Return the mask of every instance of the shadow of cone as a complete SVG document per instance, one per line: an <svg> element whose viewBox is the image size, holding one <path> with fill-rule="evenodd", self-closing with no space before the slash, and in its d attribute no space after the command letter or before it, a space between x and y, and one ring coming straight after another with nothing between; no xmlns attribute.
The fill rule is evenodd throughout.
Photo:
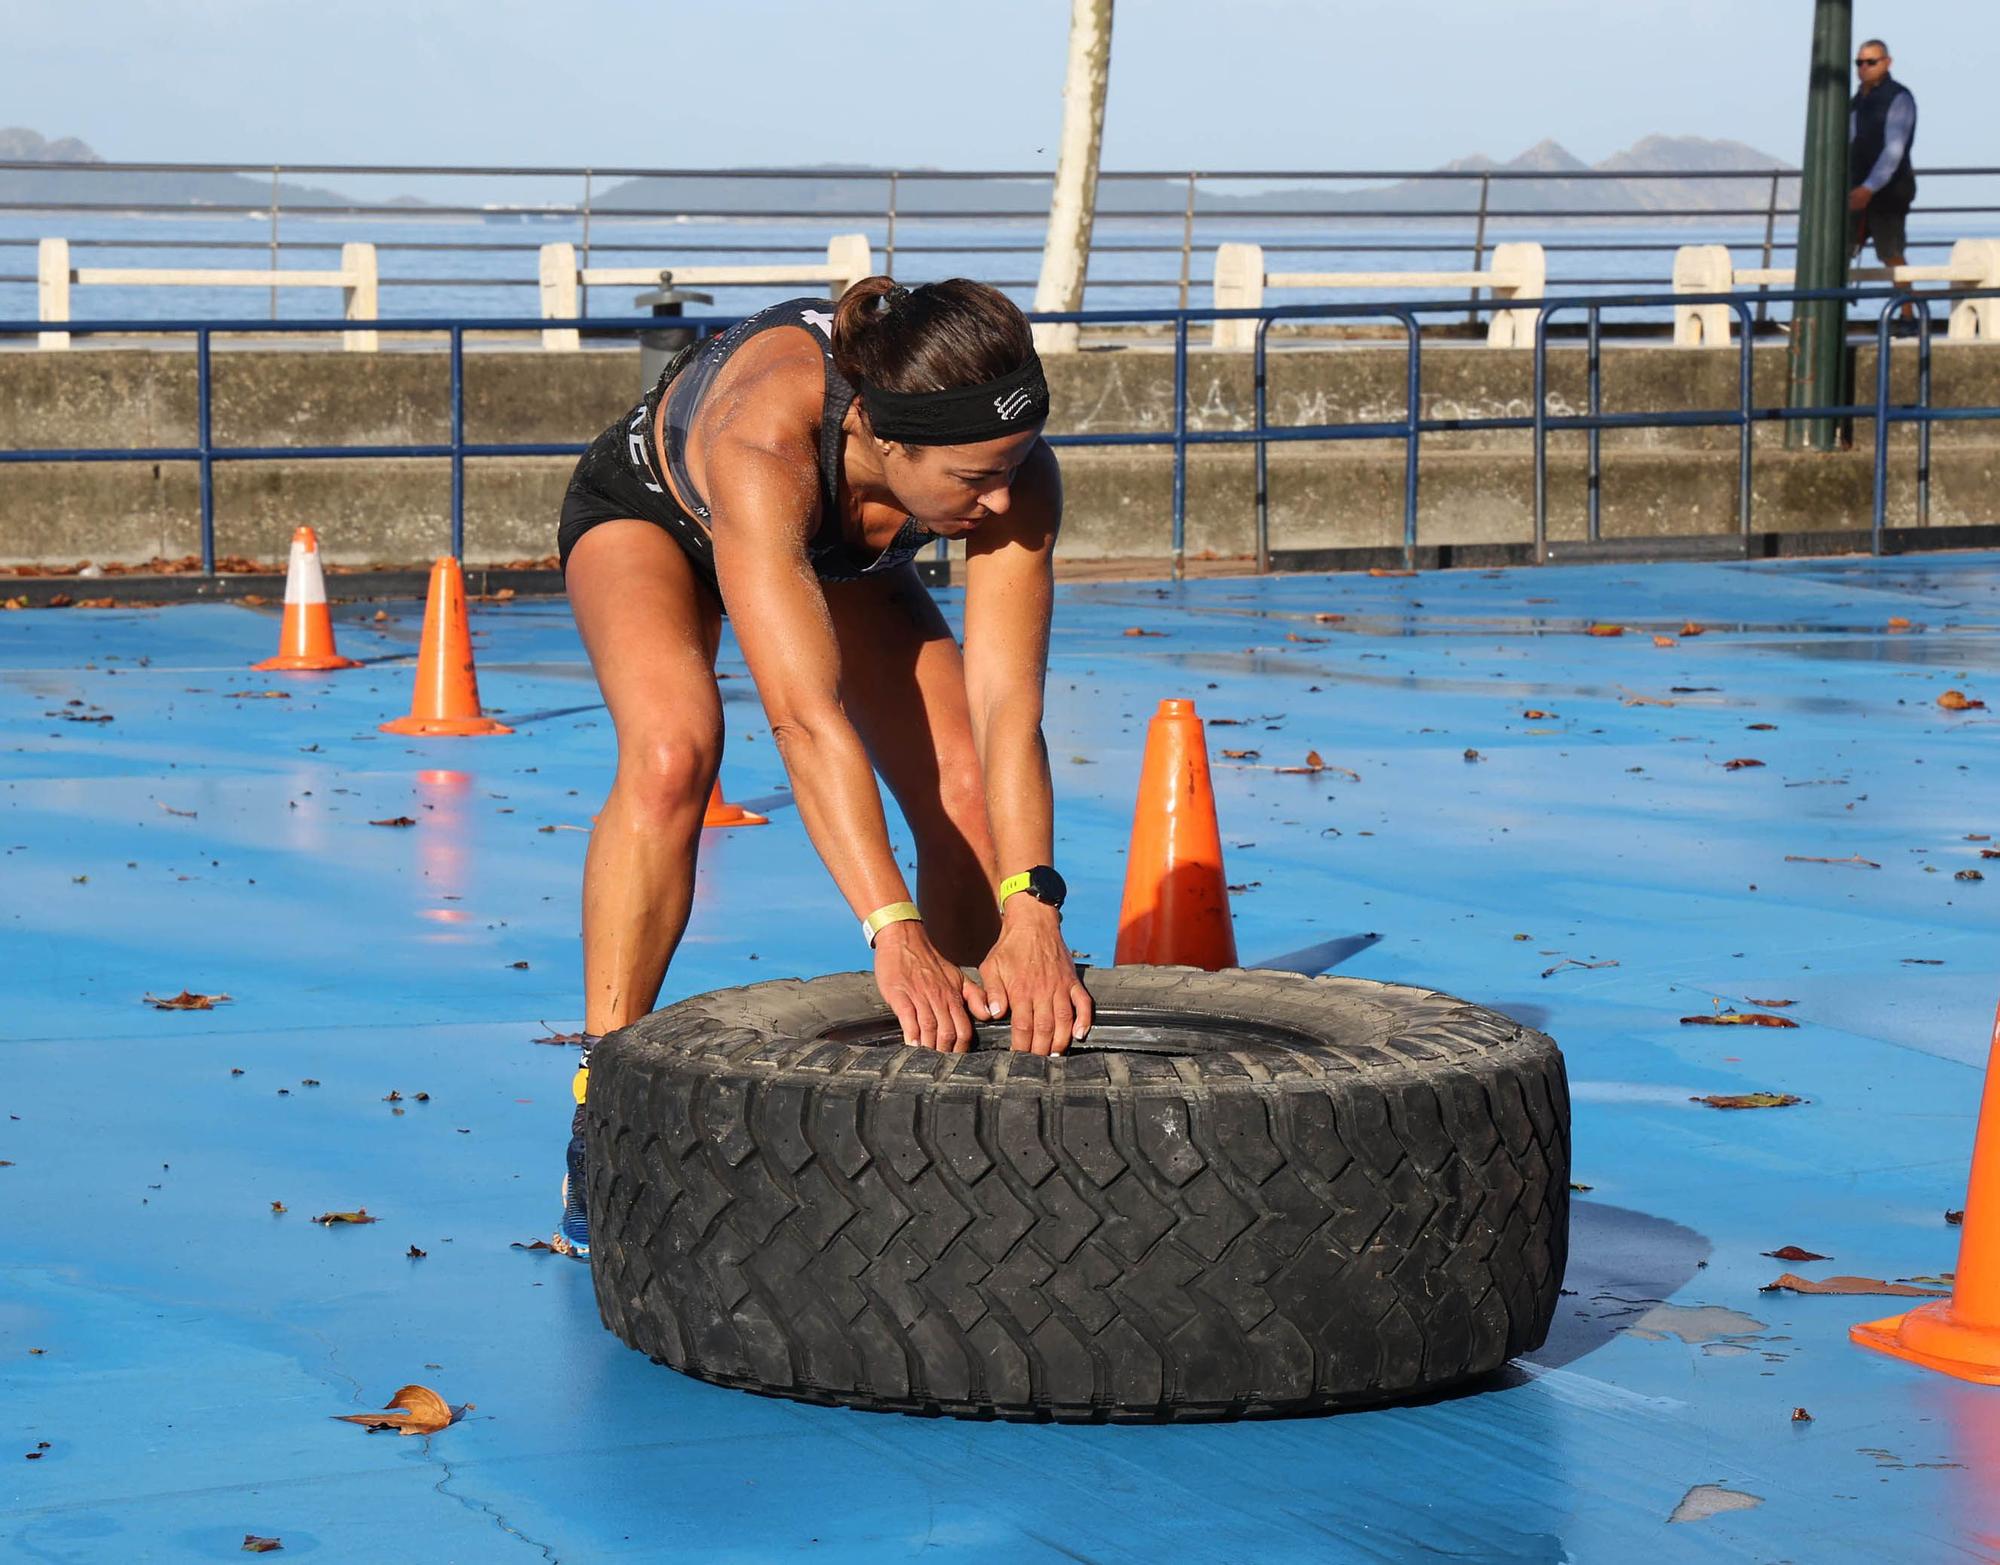
<svg viewBox="0 0 2000 1565"><path fill-rule="evenodd" d="M1997 1013L1976 1133L1952 1298L1919 1306L1904 1314L1854 1326L1849 1335L1857 1344L1963 1380L2000 1386L2000 1017Z"/></svg>
<svg viewBox="0 0 2000 1565"><path fill-rule="evenodd" d="M424 736L463 736L512 733L512 728L482 715L470 638L465 590L458 560L449 556L436 559L431 575L411 714L379 725L382 732Z"/></svg>
<svg viewBox="0 0 2000 1565"><path fill-rule="evenodd" d="M718 778L714 784L703 822L703 829L752 826L768 824L768 818L726 801L723 795Z"/></svg>
<svg viewBox="0 0 2000 1565"><path fill-rule="evenodd" d="M278 655L250 665L258 671L320 671L361 667L360 663L337 654L315 532L308 526L297 527L291 541Z"/></svg>
<svg viewBox="0 0 2000 1565"><path fill-rule="evenodd" d="M1213 971L1238 964L1203 725L1190 699L1166 699L1150 721L1134 818L1115 956L1117 964L1191 965Z"/></svg>

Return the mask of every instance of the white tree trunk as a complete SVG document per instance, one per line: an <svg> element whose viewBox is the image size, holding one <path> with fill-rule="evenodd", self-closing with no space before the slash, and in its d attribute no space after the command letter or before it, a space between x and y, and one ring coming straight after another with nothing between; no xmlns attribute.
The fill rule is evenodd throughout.
<svg viewBox="0 0 2000 1565"><path fill-rule="evenodd" d="M1108 83L1113 0L1073 0L1061 136L1050 217L1035 302L1037 311L1073 311L1081 309L1092 235L1097 179ZM1076 351L1078 336L1077 326L1043 324L1035 326L1036 343L1042 352Z"/></svg>

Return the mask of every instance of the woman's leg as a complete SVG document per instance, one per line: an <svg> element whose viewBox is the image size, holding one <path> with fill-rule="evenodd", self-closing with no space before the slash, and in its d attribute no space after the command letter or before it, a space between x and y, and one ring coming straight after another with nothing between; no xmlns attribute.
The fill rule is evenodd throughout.
<svg viewBox="0 0 2000 1565"><path fill-rule="evenodd" d="M968 967L984 960L999 933L999 917L995 900L995 853L986 807L984 779L972 733L961 652L942 616L911 566L874 580L829 584L826 595L841 650L843 704L912 830L918 854L918 898L931 940L947 959Z"/></svg>
<svg viewBox="0 0 2000 1565"><path fill-rule="evenodd" d="M583 892L585 1032L600 1036L650 1012L689 917L702 817L720 762L723 739L721 704L713 673L720 626L720 604L667 531L637 519L603 522L582 535L572 551L565 579L572 610L617 731L618 770L587 847Z"/></svg>

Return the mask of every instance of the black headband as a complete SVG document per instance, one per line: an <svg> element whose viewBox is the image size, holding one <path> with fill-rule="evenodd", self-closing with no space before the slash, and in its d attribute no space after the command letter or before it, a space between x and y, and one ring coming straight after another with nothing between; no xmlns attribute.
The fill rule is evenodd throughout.
<svg viewBox="0 0 2000 1565"><path fill-rule="evenodd" d="M1040 359L1033 352L1017 370L981 385L922 393L896 393L862 383L857 388L876 436L908 445L966 445L1002 438L1045 422L1051 402Z"/></svg>

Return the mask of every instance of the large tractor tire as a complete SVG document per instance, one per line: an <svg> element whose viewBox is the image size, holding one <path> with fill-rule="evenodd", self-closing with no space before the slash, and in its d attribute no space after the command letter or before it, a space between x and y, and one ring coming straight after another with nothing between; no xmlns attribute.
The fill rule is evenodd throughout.
<svg viewBox="0 0 2000 1565"><path fill-rule="evenodd" d="M1491 1010L1417 988L1261 971L1122 967L1087 972L1098 1021L1089 1040L1061 1058L1008 1053L1006 1027L982 1027L973 1052L950 1056L904 1046L867 973L766 983L689 998L607 1037L594 1053L585 1114L593 1278L603 1320L624 1342L681 1371L722 1385L858 1408L977 1417L1160 1421L1286 1414L1377 1403L1463 1384L1542 1344L1559 1297L1568 1237L1569 1106L1562 1058L1552 1040Z"/></svg>

